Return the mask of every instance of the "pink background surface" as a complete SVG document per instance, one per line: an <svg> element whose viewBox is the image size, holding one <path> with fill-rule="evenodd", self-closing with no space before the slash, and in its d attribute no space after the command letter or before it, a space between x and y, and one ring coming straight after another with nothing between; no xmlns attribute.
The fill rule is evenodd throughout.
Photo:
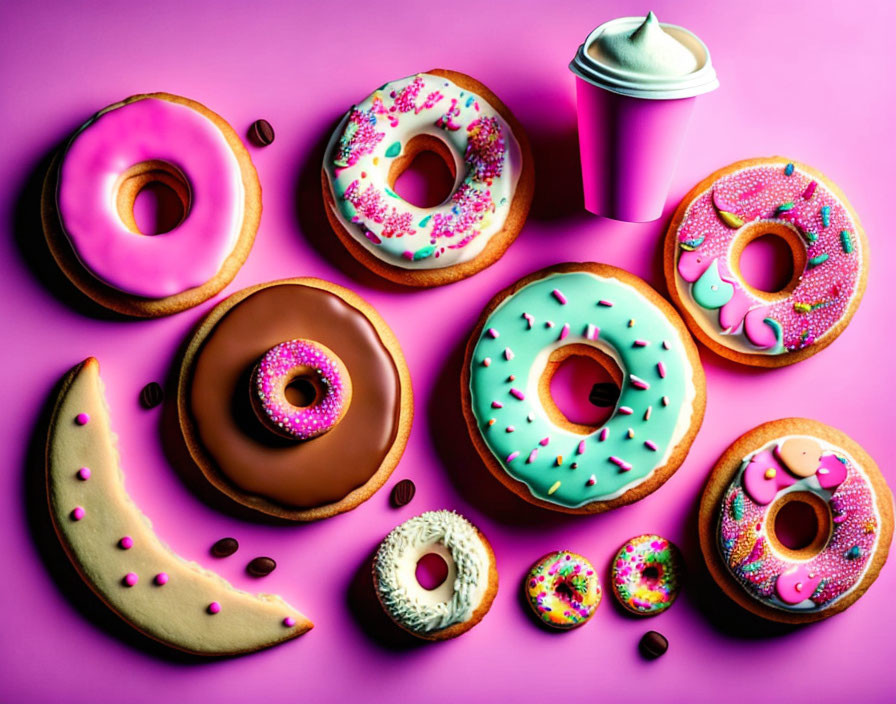
<svg viewBox="0 0 896 704"><path fill-rule="evenodd" d="M896 101L891 78L894 5L764 1L717 6L653 1L659 19L690 27L710 46L722 87L698 103L663 220L641 226L588 217L580 204L573 78L566 65L589 30L607 18L644 12L647 5L617 2L483 4L255 3L144 2L114 13L103 3L3 3L0 14L0 99L4 155L0 163L0 298L5 329L0 524L2 637L0 641L0 701L174 701L397 701L420 697L432 701L591 700L614 695L675 701L892 701L896 687L891 637L896 569L888 565L868 593L844 615L798 630L768 628L747 619L708 583L695 539L695 502L709 468L734 437L769 418L805 414L841 428L863 444L896 486L892 455L893 259L892 116ZM404 346L414 381L416 419L407 452L386 488L353 512L314 525L282 527L246 522L218 512L193 494L165 454L167 425L160 410L142 411L136 400L143 384L170 376L179 343L214 301L171 318L144 322L108 320L79 304L42 249L36 195L50 152L94 110L133 93L155 90L184 94L208 104L242 132L258 117L270 119L278 134L272 147L251 150L264 187L264 215L254 250L226 294L260 281L312 274L352 287L377 306ZM694 182L731 160L772 153L789 155L821 168L841 185L864 220L874 258L864 301L848 330L827 351L795 367L769 372L740 368L701 349L708 380L707 417L685 464L659 491L634 505L594 518L566 517L532 508L499 486L474 453L460 418L457 385L461 348L481 309L493 293L536 268L563 261L589 259L612 263L640 275L661 289L660 237L673 206ZM433 291L404 290L374 278L348 259L324 222L317 183L322 145L341 112L383 82L440 65L469 73L494 89L526 125L536 150L538 184L533 211L519 239L498 264L471 279ZM178 553L214 568L241 588L279 592L315 620L314 631L281 647L238 659L195 662L146 643L121 624L79 583L46 532L46 511L34 477L42 472L40 410L58 377L88 354L100 358L130 493ZM371 552L391 527L425 509L456 508L483 529L495 548L502 585L491 612L477 628L456 641L418 646L396 639L362 587ZM519 597L522 577L534 559L562 546L592 557L606 585L609 560L625 538L648 531L659 531L683 547L689 569L686 587L672 610L647 622L623 616L608 594L592 624L568 634L546 633L527 613ZM664 658L648 663L637 654L636 643L648 628L662 631L672 644ZM417 482L417 498L402 510L389 507L388 490L404 476ZM261 553L277 558L279 569L260 582L244 575L245 562ZM242 542L236 556L216 562L206 554L211 543L227 534Z"/></svg>

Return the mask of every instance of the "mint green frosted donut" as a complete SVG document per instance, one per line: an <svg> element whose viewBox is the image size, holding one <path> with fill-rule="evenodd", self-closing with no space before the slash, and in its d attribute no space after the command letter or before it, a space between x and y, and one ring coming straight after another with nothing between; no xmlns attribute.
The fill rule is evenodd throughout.
<svg viewBox="0 0 896 704"><path fill-rule="evenodd" d="M693 378L702 378L702 368L694 368L687 352L694 344L668 316L676 316L670 306L666 314L637 289L648 286L632 276L606 265L594 268L609 275L599 275L583 269L561 273L551 271L505 298L486 319L469 359L471 407L480 436L499 464L512 478L524 483L534 498L574 510L590 503L615 499L640 484L668 462L673 449L687 436L693 422L702 421L703 400L698 401ZM540 403L537 385L552 351L569 344L590 344L613 357L624 374L621 392L614 412L604 425L585 436L554 424Z"/></svg>

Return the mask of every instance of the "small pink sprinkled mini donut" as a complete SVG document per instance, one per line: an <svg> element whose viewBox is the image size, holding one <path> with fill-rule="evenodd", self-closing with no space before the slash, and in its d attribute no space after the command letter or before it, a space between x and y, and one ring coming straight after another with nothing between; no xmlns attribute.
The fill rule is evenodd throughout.
<svg viewBox="0 0 896 704"><path fill-rule="evenodd" d="M266 352L254 369L251 382L253 386L252 406L260 421L273 432L293 440L307 440L326 433L341 420L348 408L352 392L351 382L347 370L339 358L324 345L309 340L295 339L280 343Z"/></svg>

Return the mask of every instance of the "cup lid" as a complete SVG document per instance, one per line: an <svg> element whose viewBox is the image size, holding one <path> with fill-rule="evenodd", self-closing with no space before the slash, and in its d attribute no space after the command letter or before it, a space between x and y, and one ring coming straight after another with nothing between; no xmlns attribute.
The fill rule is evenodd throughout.
<svg viewBox="0 0 896 704"><path fill-rule="evenodd" d="M680 26L664 23L660 24L661 29L692 52L697 61L697 69L682 76L652 75L601 62L591 56L587 50L608 30L633 32L646 21L643 17L626 17L612 20L602 24L593 30L579 48L569 66L572 72L584 80L607 90L623 95L648 99L671 99L691 97L713 91L720 85L712 64L708 48L695 34Z"/></svg>

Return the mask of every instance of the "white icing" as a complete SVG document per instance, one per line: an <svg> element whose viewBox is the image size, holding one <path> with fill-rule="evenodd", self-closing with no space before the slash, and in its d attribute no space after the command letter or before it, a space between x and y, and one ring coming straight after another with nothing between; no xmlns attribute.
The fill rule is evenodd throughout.
<svg viewBox="0 0 896 704"><path fill-rule="evenodd" d="M466 174L464 155L468 140L466 126L478 118L496 118L501 127L506 148L502 173L491 181L489 188L495 209L477 225L478 235L462 246L452 238L445 241L435 240L438 255L412 261L373 242L346 216L338 205L341 199L335 191L334 169L330 159L350 117L348 113L331 136L325 155L324 169L327 174L330 193L337 205L333 212L344 228L356 241L377 258L394 266L407 269L438 269L469 261L484 250L492 236L501 231L509 214L522 168L522 152L511 128L501 116L486 100L443 77L424 73L388 83L356 107L361 110L370 110L376 98L387 102L392 91L400 91L419 77L425 82L417 102L422 104L425 96L437 90L443 97L430 108L396 114L398 125L392 126L387 116L377 116L375 128L386 133L371 153L362 156L338 175L341 184L359 177L363 171L366 175L365 186L372 184L382 193L388 186L388 177L393 158L385 156L388 148L398 141L403 148L414 136L426 134L436 138L446 145L454 158L456 175L452 195L461 184ZM383 223L367 219L363 224L389 246L394 243L411 252L431 244L432 218L421 228L420 223L430 216L451 214L453 205L450 195L443 203L431 208L421 208L400 198L392 204L411 214L415 231L414 235L391 238L383 237ZM461 113L453 119L462 127L453 130L440 128L435 124L449 109L455 99Z"/></svg>
<svg viewBox="0 0 896 704"><path fill-rule="evenodd" d="M409 520L393 529L381 544L376 554L375 569L380 599L384 607L393 619L408 630L424 634L443 629L469 620L481 602L488 588L490 569L490 557L476 528L461 516L451 511L443 510L427 512ZM420 558L429 553L441 555L448 567L448 574L444 582L434 590L427 590L420 585L415 575L416 565Z"/></svg>

